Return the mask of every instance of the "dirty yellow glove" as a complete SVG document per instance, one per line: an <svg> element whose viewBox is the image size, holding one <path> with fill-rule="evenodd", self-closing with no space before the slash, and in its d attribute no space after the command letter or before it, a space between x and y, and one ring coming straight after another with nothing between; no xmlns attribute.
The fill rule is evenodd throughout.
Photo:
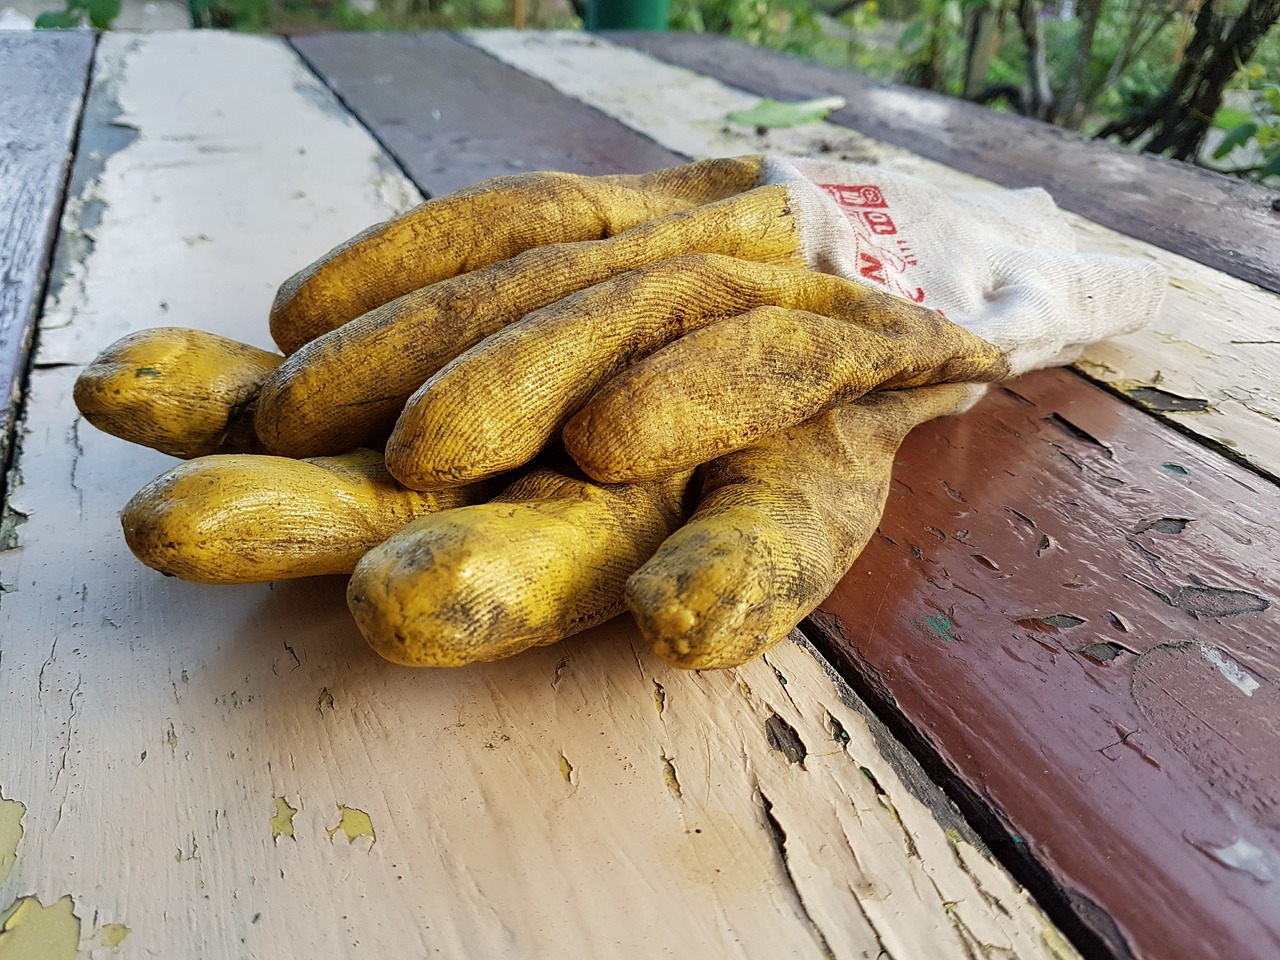
<svg viewBox="0 0 1280 960"><path fill-rule="evenodd" d="M482 500L493 491L482 484L422 494L402 487L386 472L381 454L370 450L358 450L338 456L298 460L267 455L237 454L203 456L183 462L144 486L124 507L121 518L127 545L144 564L168 575L202 583L246 583L351 572L364 553L418 517Z"/></svg>
<svg viewBox="0 0 1280 960"><path fill-rule="evenodd" d="M553 643L623 613L625 580L681 522L687 473L657 483L602 485L562 472L540 469L521 479L490 502L434 513L408 525L362 557L350 581L346 595L358 627L375 650L390 661L413 666L451 667L508 657L530 647Z"/></svg>
<svg viewBox="0 0 1280 960"><path fill-rule="evenodd" d="M509 656L532 646L556 642L629 608L656 653L674 665L698 670L742 664L775 644L828 595L871 537L883 510L897 447L914 425L969 405L985 388L961 384L883 391L838 407L709 464L700 485L702 501L686 523L683 502L687 473L650 483L600 484L544 470L529 476L490 503L443 511L413 522L364 556L349 583L348 601L360 629L376 652L395 662L415 666L448 667Z"/></svg>
<svg viewBox="0 0 1280 960"><path fill-rule="evenodd" d="M408 395L453 357L523 315L634 267L698 250L800 266L810 263L786 186L761 184L765 160L749 158L704 161L644 175L588 178L564 174L531 174L494 180L430 202L343 244L281 285L270 315L272 334L289 359L207 334L170 328L133 335L108 348L80 377L75 398L86 418L106 431L181 456L260 450L295 457L334 454L383 443Z"/></svg>
<svg viewBox="0 0 1280 960"><path fill-rule="evenodd" d="M756 657L783 638L828 595L852 565L876 529L886 502L896 451L910 430L922 422L969 407L986 387L954 384L874 393L708 464L697 511L627 580L625 601L643 635L658 656L676 666L695 669L731 667Z"/></svg>
<svg viewBox="0 0 1280 960"><path fill-rule="evenodd" d="M388 469L405 485L423 490L481 479L521 465L563 431L565 445L584 472L603 483L648 481L689 469L870 391L953 381L986 382L1007 376L1010 367L1000 350L931 310L839 276L700 253L654 263L603 282L537 311L495 334L445 367L408 400L386 448Z"/></svg>

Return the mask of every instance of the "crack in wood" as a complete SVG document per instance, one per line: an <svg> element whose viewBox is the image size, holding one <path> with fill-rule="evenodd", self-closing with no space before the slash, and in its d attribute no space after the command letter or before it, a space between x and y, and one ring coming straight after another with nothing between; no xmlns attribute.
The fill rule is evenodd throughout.
<svg viewBox="0 0 1280 960"><path fill-rule="evenodd" d="M828 960L834 960L835 955L824 933L810 912L791 869L787 847L787 833L773 812L773 804L756 778L754 782L754 791L760 802L760 808L789 891L793 896L801 917L811 930L824 957ZM877 941L884 948L879 934L868 916L867 921ZM857 896L853 896L860 911L866 914ZM879 956L890 956L883 949Z"/></svg>

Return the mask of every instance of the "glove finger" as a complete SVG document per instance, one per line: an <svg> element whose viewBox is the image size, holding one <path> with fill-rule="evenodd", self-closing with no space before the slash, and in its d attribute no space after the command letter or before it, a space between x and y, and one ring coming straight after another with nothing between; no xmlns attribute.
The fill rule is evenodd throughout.
<svg viewBox="0 0 1280 960"><path fill-rule="evenodd" d="M416 521L364 556L356 568L348 589L348 602L358 626L370 644L384 658L406 665L446 667L505 658L533 646L553 643L623 612L623 583L679 522L686 476L655 485L600 486L549 471L538 471L519 481L492 502L446 511Z"/></svg>
<svg viewBox="0 0 1280 960"><path fill-rule="evenodd" d="M181 464L144 486L126 505L121 516L127 544L141 562L165 574L203 583L242 583L350 572L364 553L419 516L480 500L486 493L480 485L425 494L404 489L387 474L380 455L367 449L336 457L302 461L270 456L236 455L202 457Z"/></svg>
<svg viewBox="0 0 1280 960"><path fill-rule="evenodd" d="M798 229L783 187L766 187L646 223L610 239L539 247L495 265L444 281L399 298L311 342L290 356L264 385L256 413L256 430L267 449L285 456L312 456L336 453L362 445L374 445L387 437L406 400L433 374L460 353L519 318L579 290L636 267L691 252L716 252L758 261L802 262Z"/></svg>
<svg viewBox="0 0 1280 960"><path fill-rule="evenodd" d="M360 233L288 279L278 291L270 316L271 335L285 353L291 353L310 340L413 290L505 259L537 246L612 236L645 221L751 189L759 176L760 157L709 161L637 176L586 177L561 173L533 173L497 178L425 203L395 219Z"/></svg>
<svg viewBox="0 0 1280 960"><path fill-rule="evenodd" d="M847 319L776 307L760 307L692 332L632 366L608 382L566 424L563 435L566 448L586 474L602 482L632 482L655 479L749 446L760 438L803 421L836 404L849 402L877 388L906 388L931 383L992 381L1006 376L1009 368L1000 350L930 310L898 298L877 294L867 297Z"/></svg>
<svg viewBox="0 0 1280 960"><path fill-rule="evenodd" d="M284 361L282 356L200 330L177 328L154 328L131 334L111 345L90 363L77 378L73 393L75 404L87 421L102 431L183 459L217 453L249 453L259 449L253 426L254 406L261 383Z"/></svg>
<svg viewBox="0 0 1280 960"><path fill-rule="evenodd" d="M963 383L878 393L831 411L708 465L702 501L689 522L668 538L626 584L626 604L657 655L676 666L695 669L731 667L756 657L788 634L831 590L852 564L876 528L885 503L896 449L913 426L967 405L982 388Z"/></svg>
<svg viewBox="0 0 1280 960"><path fill-rule="evenodd" d="M510 325L458 357L425 383L406 403L386 448L388 468L405 484L422 489L470 481L519 467L545 446L598 387L627 366L689 331L762 304L843 300L846 306L861 298L876 297L871 289L826 275L773 264L761 264L715 254L692 254L644 266L573 294Z"/></svg>

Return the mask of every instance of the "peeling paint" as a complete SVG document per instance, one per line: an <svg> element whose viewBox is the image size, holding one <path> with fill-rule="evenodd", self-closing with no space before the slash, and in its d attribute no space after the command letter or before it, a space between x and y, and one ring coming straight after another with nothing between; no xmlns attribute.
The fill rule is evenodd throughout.
<svg viewBox="0 0 1280 960"><path fill-rule="evenodd" d="M1041 630L1045 627L1068 629L1081 625L1087 622L1084 618L1071 614L1058 613L1047 615L1032 616L1021 618L1015 621L1018 625L1031 629Z"/></svg>
<svg viewBox="0 0 1280 960"><path fill-rule="evenodd" d="M570 784L574 783L573 777L574 769L573 765L562 752L559 756L559 769L565 781Z"/></svg>
<svg viewBox="0 0 1280 960"><path fill-rule="evenodd" d="M1108 641L1087 644L1078 651L1086 657L1101 663L1109 662L1120 656L1124 651L1120 646Z"/></svg>
<svg viewBox="0 0 1280 960"><path fill-rule="evenodd" d="M6 799L0 793L0 885L6 881L16 863L17 857L17 849L23 836L22 819L26 812L25 804L13 799Z"/></svg>
<svg viewBox="0 0 1280 960"><path fill-rule="evenodd" d="M800 735L792 725L775 713L765 721L765 734L770 747L782 753L790 763L803 767L808 751Z"/></svg>
<svg viewBox="0 0 1280 960"><path fill-rule="evenodd" d="M927 615L915 621L917 625L928 629L948 643L953 643L957 640L954 634L955 626L949 616L941 614L935 617Z"/></svg>
<svg viewBox="0 0 1280 960"><path fill-rule="evenodd" d="M299 809L292 807L282 795L274 798L275 813L269 820L273 840L278 840L282 835L296 840L294 832L293 820Z"/></svg>
<svg viewBox="0 0 1280 960"><path fill-rule="evenodd" d="M28 515L12 507L7 501L0 510L0 552L16 549L20 544L17 528L28 521ZM11 485L10 490L10 496L13 489Z"/></svg>
<svg viewBox="0 0 1280 960"><path fill-rule="evenodd" d="M104 946L113 949L118 947L131 932L131 928L124 924L118 923L109 923L102 928L101 935Z"/></svg>
<svg viewBox="0 0 1280 960"><path fill-rule="evenodd" d="M1280 866L1274 853L1264 850L1242 838L1225 847L1215 847L1207 845L1198 845L1200 849L1217 861L1229 867L1247 873L1262 882L1269 883L1280 877Z"/></svg>
<svg viewBox="0 0 1280 960"><path fill-rule="evenodd" d="M376 834L369 815L365 812L357 808L352 808L345 805L339 805L340 819L338 824L327 831L331 842L339 831L344 833L350 844L362 837L368 837L372 843L376 843Z"/></svg>
<svg viewBox="0 0 1280 960"><path fill-rule="evenodd" d="M1192 518L1170 517L1161 517L1145 523L1138 527L1136 533L1152 531L1163 534L1176 535L1184 532L1188 524L1194 522Z"/></svg>
<svg viewBox="0 0 1280 960"><path fill-rule="evenodd" d="M1221 675L1247 696L1252 697L1255 691L1259 689L1260 683L1239 664L1233 659L1217 648L1202 644L1200 648L1202 656L1219 671Z"/></svg>
<svg viewBox="0 0 1280 960"><path fill-rule="evenodd" d="M1152 386L1122 386L1118 382L1112 386L1117 386L1126 395L1143 408L1162 413L1194 413L1211 412L1210 400L1202 398L1186 397Z"/></svg>
<svg viewBox="0 0 1280 960"><path fill-rule="evenodd" d="M655 680L653 681L654 687L654 694L655 706L658 714L662 715L665 709L665 704L666 698L665 693L665 689L662 684Z"/></svg>
<svg viewBox="0 0 1280 960"><path fill-rule="evenodd" d="M23 897L14 902L3 914L0 929L0 960L74 960L78 951L80 935L80 920L74 913L72 899L68 894L47 907L34 896Z"/></svg>
<svg viewBox="0 0 1280 960"><path fill-rule="evenodd" d="M683 799L682 787L679 781L676 770L674 766L673 759L664 754L661 758L663 765L664 779L668 788L677 799Z"/></svg>

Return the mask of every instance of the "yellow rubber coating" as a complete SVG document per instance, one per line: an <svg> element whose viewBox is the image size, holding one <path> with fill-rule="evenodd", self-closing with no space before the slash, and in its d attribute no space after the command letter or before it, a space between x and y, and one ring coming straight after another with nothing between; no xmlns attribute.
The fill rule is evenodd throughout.
<svg viewBox="0 0 1280 960"><path fill-rule="evenodd" d="M287 280L278 290L270 317L271 334L284 353L292 353L308 341L416 289L504 260L529 249L550 244L598 239L616 235L645 221L744 192L757 184L762 157L703 161L642 175L590 177L561 173L531 173L497 178L425 203L387 223L376 225L347 241Z"/></svg>
<svg viewBox="0 0 1280 960"><path fill-rule="evenodd" d="M123 508L122 523L129 548L144 564L169 575L203 583L248 583L326 574L349 573L364 553L421 515L473 502L484 495L478 486L425 495L399 486L386 471L380 453L358 450L338 457L300 460L258 455L227 455L203 457L180 464L143 487Z"/></svg>
<svg viewBox="0 0 1280 960"><path fill-rule="evenodd" d="M410 666L452 667L504 658L531 647L553 643L614 616L623 611L622 592L627 576L640 565L679 522L685 477L654 485L599 486L549 471L536 471L516 483L494 501L421 518L367 554L357 567L348 587L348 603L361 632L381 657Z"/></svg>
<svg viewBox="0 0 1280 960"><path fill-rule="evenodd" d="M761 304L847 300L840 308L848 310L854 301L877 296L870 288L784 264L757 263L717 254L692 254L654 263L612 278L525 316L456 358L425 383L406 404L387 445L388 467L408 485L426 487L470 481L513 469L525 463L558 434L566 421L599 387L629 365L684 334Z"/></svg>
<svg viewBox="0 0 1280 960"><path fill-rule="evenodd" d="M706 669L736 666L759 655L783 638L832 591L875 531L886 501L895 453L906 434L919 423L950 412L973 396L973 386L944 385L871 394L718 460L707 467L702 502L688 523L673 534L627 582L626 603L657 656L678 667Z"/></svg>
<svg viewBox="0 0 1280 960"><path fill-rule="evenodd" d="M691 332L625 370L602 387L563 428L564 445L584 472L602 483L651 481L746 447L761 438L877 389L895 389L935 383L994 381L1008 376L1009 364L1000 350L935 312L876 291L839 316L781 307L760 307Z"/></svg>
<svg viewBox="0 0 1280 960"><path fill-rule="evenodd" d="M255 452L258 445L253 429L253 407L260 385L285 359L280 355L199 330L179 328L154 328L131 334L111 345L85 368L75 382L73 394L76 406L88 422L105 432L183 459L217 453Z"/></svg>
<svg viewBox="0 0 1280 960"><path fill-rule="evenodd" d="M483 269L444 281L397 299L307 344L288 358L264 384L256 412L255 428L265 447L275 453L295 457L332 454L361 445L376 445L388 436L406 400L448 361L493 333L533 311L630 269L691 252L709 252L766 262L802 263L799 234L785 188L770 186L648 222L610 239L541 247ZM388 463L394 475L397 461L394 453Z"/></svg>

